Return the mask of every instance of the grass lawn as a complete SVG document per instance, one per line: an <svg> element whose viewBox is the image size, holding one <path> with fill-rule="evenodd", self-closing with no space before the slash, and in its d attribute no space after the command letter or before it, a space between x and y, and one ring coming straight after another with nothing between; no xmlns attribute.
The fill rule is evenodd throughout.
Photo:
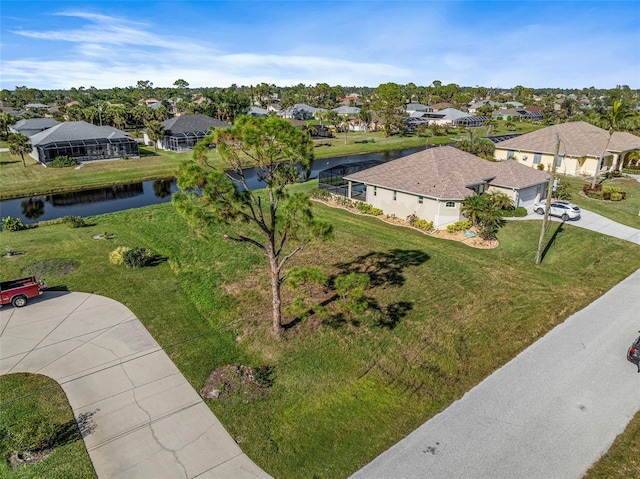
<svg viewBox="0 0 640 479"><path fill-rule="evenodd" d="M635 478L640 476L640 413L637 413L629 424L624 432L617 437L610 449L587 473L583 479Z"/></svg>
<svg viewBox="0 0 640 479"><path fill-rule="evenodd" d="M56 382L44 376L18 373L0 376L0 458L0 477L7 479L45 478L50 479L88 479L96 477L95 473L65 394ZM26 464L11 469L6 459L13 452L23 452L31 449L22 447L32 441L36 437L51 439L49 447L53 447L53 454L37 464Z"/></svg>
<svg viewBox="0 0 640 479"><path fill-rule="evenodd" d="M625 225L640 229L640 182L630 178L613 178L604 180L603 185L609 185L619 187L627 192L626 198L621 201L607 201L599 200L587 197L582 193L582 186L591 182L574 177L560 176L561 181L569 185L571 196L570 201L585 209L606 217Z"/></svg>
<svg viewBox="0 0 640 479"><path fill-rule="evenodd" d="M293 264L322 266L328 276L359 270L371 277L370 310L360 317L308 317L289 329L283 341L275 342L269 338L270 312L268 269L263 257L248 247L224 242L225 226L193 232L168 204L95 217L88 228L70 229L60 224L11 233L0 232L0 251L7 246L27 254L17 258L0 258L2 279L35 272L50 285L105 295L126 304L150 331L195 388L199 389L212 369L230 363L274 366L275 381L268 398L246 403L208 403L248 456L276 478L335 478L347 476L440 411L541 336L640 267L640 246L567 225L558 233L541 266L533 265L539 234L538 222L511 222L499 233L500 248L482 251L383 223L378 219L316 205L316 216L334 223L335 240L306 249ZM118 246L145 246L166 259L156 267L132 269L108 263L108 253ZM91 236L107 231L116 235L115 239L98 241ZM314 187L312 183L298 186L301 191Z"/></svg>

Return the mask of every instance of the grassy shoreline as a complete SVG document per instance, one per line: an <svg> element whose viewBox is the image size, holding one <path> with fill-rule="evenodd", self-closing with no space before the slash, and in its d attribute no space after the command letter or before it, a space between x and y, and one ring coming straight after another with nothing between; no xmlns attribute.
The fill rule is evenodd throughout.
<svg viewBox="0 0 640 479"><path fill-rule="evenodd" d="M640 267L640 246L567 225L556 237L541 266L533 264L539 233L537 222L509 222L499 234L500 246L493 250L477 250L363 216L314 204L317 217L334 223L335 241L310 247L294 258L294 265L322 265L328 275L363 269L376 281L367 294L384 312L401 305L393 322L376 322L369 313L353 319L307 317L288 330L285 341L274 342L269 339L269 286L267 268L258 252L224 241L225 226L207 228L195 234L169 203L90 218L91 227L70 229L62 225L40 227L16 233L0 232L0 243L28 253L16 259L0 258L2 277L35 272L51 285L108 296L128 306L167 352L192 385L199 390L210 371L225 364L272 365L276 378L269 398L247 403L207 403L247 454L270 474L282 478L344 478L454 401L556 325ZM130 269L108 263L108 253L118 246L143 246L167 259L153 268ZM114 240L93 240L92 235L107 231L116 235ZM571 292L560 300L555 293L558 288ZM312 183L294 187L302 192L314 187ZM607 268L598 267L599 258L607 258Z"/></svg>

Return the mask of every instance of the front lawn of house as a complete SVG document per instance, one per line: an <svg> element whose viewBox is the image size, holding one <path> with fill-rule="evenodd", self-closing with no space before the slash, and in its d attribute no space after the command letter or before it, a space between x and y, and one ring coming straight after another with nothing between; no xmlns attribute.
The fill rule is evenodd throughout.
<svg viewBox="0 0 640 479"><path fill-rule="evenodd" d="M127 305L149 330L195 388L200 389L211 370L229 363L272 366L274 383L268 398L249 402L207 403L247 454L266 471L278 478L344 478L440 411L563 320L585 306L640 267L640 246L568 225L559 230L540 267L534 265L540 226L538 222L509 222L499 233L500 247L483 251L384 223L379 220L315 204L316 216L334 223L335 240L306 249L293 264L321 266L329 276L355 271L368 272L372 285L368 312L360 316L306 317L288 329L285 340L274 342L269 338L270 312L268 266L259 254L248 247L224 242L224 226L192 232L170 203L100 216L89 220L91 227L71 229L59 224L0 235L0 250L10 247L28 253L17 258L0 258L2 279L38 271L49 285L108 296ZM108 263L109 252L119 246L144 246L163 258L157 266L133 269ZM92 236L106 232L116 237L97 241ZM305 192L315 185L311 183L295 187Z"/></svg>

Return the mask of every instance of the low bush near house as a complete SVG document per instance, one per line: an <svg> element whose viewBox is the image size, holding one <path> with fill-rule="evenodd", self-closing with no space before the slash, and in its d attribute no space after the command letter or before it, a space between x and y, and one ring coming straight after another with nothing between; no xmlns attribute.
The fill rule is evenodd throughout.
<svg viewBox="0 0 640 479"><path fill-rule="evenodd" d="M472 225L471 221L466 220L462 220L446 226L448 227L446 227L447 232L451 233L464 230L469 229Z"/></svg>
<svg viewBox="0 0 640 479"><path fill-rule="evenodd" d="M516 209L512 210L502 210L501 214L502 214L503 217L524 217L528 214L526 208L522 207L517 207Z"/></svg>
<svg viewBox="0 0 640 479"><path fill-rule="evenodd" d="M359 211L364 214L368 214L378 216L383 214L382 210L371 205L367 203L362 202L358 202L356 205Z"/></svg>
<svg viewBox="0 0 640 479"><path fill-rule="evenodd" d="M77 159L64 155L62 156L58 156L52 161L48 163L47 167L58 168L72 167L79 164L79 161Z"/></svg>

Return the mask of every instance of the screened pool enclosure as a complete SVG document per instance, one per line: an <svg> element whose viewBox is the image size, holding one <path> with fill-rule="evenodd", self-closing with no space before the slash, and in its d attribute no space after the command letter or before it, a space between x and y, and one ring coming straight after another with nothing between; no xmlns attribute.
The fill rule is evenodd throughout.
<svg viewBox="0 0 640 479"><path fill-rule="evenodd" d="M125 157L135 157L139 156L138 144L134 139L121 137L119 138L103 138L65 141L56 141L36 146L39 161L46 164L59 156L68 156L83 162L96 160L113 159Z"/></svg>
<svg viewBox="0 0 640 479"><path fill-rule="evenodd" d="M347 197L349 196L348 187L348 182L344 180L344 177L349 175L378 165L384 163L384 161L373 161L368 161L348 164L335 166L331 168L321 171L318 176L319 188L330 192L330 193ZM366 200L366 185L357 183L352 185L351 192L351 198L363 201Z"/></svg>

